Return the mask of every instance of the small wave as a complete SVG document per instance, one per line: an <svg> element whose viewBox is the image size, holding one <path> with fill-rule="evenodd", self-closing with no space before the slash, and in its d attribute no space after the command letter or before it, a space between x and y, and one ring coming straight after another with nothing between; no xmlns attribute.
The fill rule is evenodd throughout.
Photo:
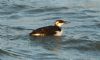
<svg viewBox="0 0 100 60"><path fill-rule="evenodd" d="M53 17L49 18L42 19L45 20L52 20L57 19L61 19L61 17Z"/></svg>
<svg viewBox="0 0 100 60"><path fill-rule="evenodd" d="M11 27L12 29L21 30L25 30L25 28L23 27Z"/></svg>
<svg viewBox="0 0 100 60"><path fill-rule="evenodd" d="M46 13L46 15L74 15L78 14L75 12L63 12L65 13L61 12L49 12L51 13ZM60 16L60 17L61 17L62 16Z"/></svg>
<svg viewBox="0 0 100 60"><path fill-rule="evenodd" d="M13 56L13 57L18 55L15 55L17 54L11 53L8 51L0 49L0 55L4 55Z"/></svg>
<svg viewBox="0 0 100 60"><path fill-rule="evenodd" d="M1 56L5 57L3 56L7 57L7 59L14 58L14 59L17 58L18 60L23 57L32 58L32 56L27 54L22 53L9 50L4 50L0 49L0 56ZM9 57L10 58L8 58L8 57ZM3 58L2 57L2 59L3 59Z"/></svg>
<svg viewBox="0 0 100 60"><path fill-rule="evenodd" d="M59 11L65 9L69 9L66 7L41 7L37 9L33 9L25 11L23 12L32 14L35 13L40 13L52 11Z"/></svg>
<svg viewBox="0 0 100 60"><path fill-rule="evenodd" d="M94 41L88 40L76 39L69 39L68 41L64 41L62 44L66 47L62 47L65 49L75 49L83 51L89 51L87 50L92 51L96 51L96 50L100 51L100 41Z"/></svg>
<svg viewBox="0 0 100 60"><path fill-rule="evenodd" d="M97 23L96 25L99 29L100 27L100 23Z"/></svg>
<svg viewBox="0 0 100 60"><path fill-rule="evenodd" d="M6 25L4 25L0 24L1 27L6 27L4 28L11 29L22 30L34 30L32 29L28 29L24 27L13 27Z"/></svg>
<svg viewBox="0 0 100 60"><path fill-rule="evenodd" d="M98 25L97 26L94 24L90 25L84 25L76 26L74 27L81 28L90 28L94 29L95 28L99 28L97 27Z"/></svg>
<svg viewBox="0 0 100 60"><path fill-rule="evenodd" d="M72 44L83 43L87 43L92 42L92 41L79 39L68 39L68 40L63 42L63 44Z"/></svg>
<svg viewBox="0 0 100 60"><path fill-rule="evenodd" d="M100 11L90 10L84 10L81 12L90 13L96 13L100 12Z"/></svg>
<svg viewBox="0 0 100 60"><path fill-rule="evenodd" d="M0 12L0 15L8 15L14 13L12 12Z"/></svg>
<svg viewBox="0 0 100 60"><path fill-rule="evenodd" d="M30 6L24 5L12 4L11 5L3 6L2 7L0 13L0 15L9 15L21 12L21 11L29 8L33 8Z"/></svg>
<svg viewBox="0 0 100 60"><path fill-rule="evenodd" d="M21 30L34 30L32 29L28 29L24 27L11 27L12 29Z"/></svg>
<svg viewBox="0 0 100 60"><path fill-rule="evenodd" d="M84 16L79 16L75 18L82 19L93 18L97 17L98 16L86 15Z"/></svg>
<svg viewBox="0 0 100 60"><path fill-rule="evenodd" d="M0 24L0 27L8 26L6 25L4 25Z"/></svg>
<svg viewBox="0 0 100 60"><path fill-rule="evenodd" d="M9 19L18 19L22 17L18 15L17 15L12 15L7 18Z"/></svg>

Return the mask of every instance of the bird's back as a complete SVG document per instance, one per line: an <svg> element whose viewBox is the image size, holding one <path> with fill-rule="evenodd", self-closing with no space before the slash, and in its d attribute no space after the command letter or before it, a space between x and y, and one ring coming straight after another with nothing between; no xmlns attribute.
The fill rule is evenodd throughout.
<svg viewBox="0 0 100 60"><path fill-rule="evenodd" d="M32 31L30 34L31 35L39 34L48 35L52 35L56 34L56 31L61 31L61 28L60 28L56 26L45 26L47 27L42 27Z"/></svg>

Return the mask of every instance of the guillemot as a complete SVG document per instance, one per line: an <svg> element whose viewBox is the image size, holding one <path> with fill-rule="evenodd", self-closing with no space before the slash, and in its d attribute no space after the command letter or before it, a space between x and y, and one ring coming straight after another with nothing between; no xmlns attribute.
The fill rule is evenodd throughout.
<svg viewBox="0 0 100 60"><path fill-rule="evenodd" d="M62 20L56 20L55 24L50 26L42 27L32 31L30 34L30 36L61 36L63 32L61 29L61 27L64 23L68 23L66 21Z"/></svg>

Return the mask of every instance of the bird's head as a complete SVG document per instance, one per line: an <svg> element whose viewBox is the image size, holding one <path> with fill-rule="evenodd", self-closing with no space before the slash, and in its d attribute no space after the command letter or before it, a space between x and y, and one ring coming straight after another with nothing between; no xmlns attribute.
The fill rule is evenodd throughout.
<svg viewBox="0 0 100 60"><path fill-rule="evenodd" d="M70 23L68 21L60 20L56 20L55 25L56 26L60 27L65 23Z"/></svg>

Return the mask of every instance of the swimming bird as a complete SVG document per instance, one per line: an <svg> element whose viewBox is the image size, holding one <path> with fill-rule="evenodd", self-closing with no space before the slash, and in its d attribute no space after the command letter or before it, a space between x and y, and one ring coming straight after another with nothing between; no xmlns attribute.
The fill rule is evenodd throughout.
<svg viewBox="0 0 100 60"><path fill-rule="evenodd" d="M30 34L30 36L61 36L63 32L61 28L61 26L65 23L69 23L67 21L61 20L56 20L56 23L55 21L54 25L43 27L37 29L32 31Z"/></svg>

